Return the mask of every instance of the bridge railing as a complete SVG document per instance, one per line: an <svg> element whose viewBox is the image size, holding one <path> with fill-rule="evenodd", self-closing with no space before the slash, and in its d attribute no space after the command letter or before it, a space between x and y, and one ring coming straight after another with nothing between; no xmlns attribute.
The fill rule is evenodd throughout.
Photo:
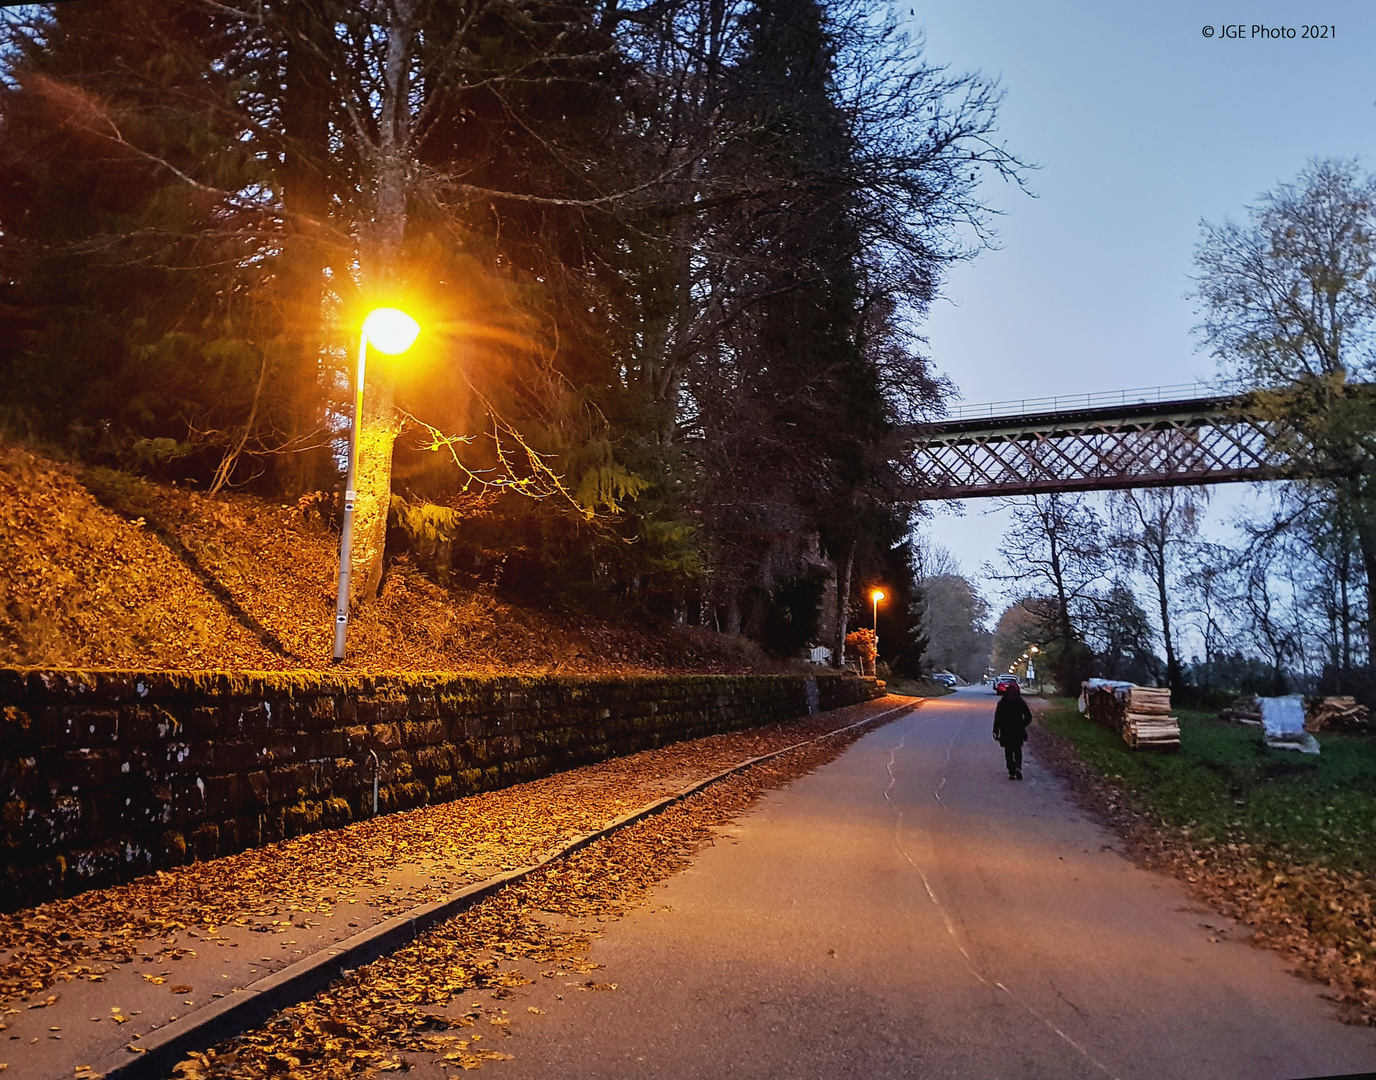
<svg viewBox="0 0 1376 1080"><path fill-rule="evenodd" d="M1075 410L1167 402L1209 397L1219 392L1218 388L1200 380L1190 383L1081 394L1019 399L952 406L944 420L957 421L972 419L1014 417Z"/></svg>

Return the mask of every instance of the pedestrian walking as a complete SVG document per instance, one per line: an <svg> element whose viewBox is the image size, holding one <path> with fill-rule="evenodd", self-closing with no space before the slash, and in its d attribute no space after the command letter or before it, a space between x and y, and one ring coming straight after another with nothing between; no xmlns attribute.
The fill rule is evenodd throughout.
<svg viewBox="0 0 1376 1080"><path fill-rule="evenodd" d="M1020 694L1020 687L1015 681L1001 698L996 707L993 728L993 738L1003 746L1010 780L1022 780L1022 748L1027 736L1027 729L1032 719L1030 708Z"/></svg>

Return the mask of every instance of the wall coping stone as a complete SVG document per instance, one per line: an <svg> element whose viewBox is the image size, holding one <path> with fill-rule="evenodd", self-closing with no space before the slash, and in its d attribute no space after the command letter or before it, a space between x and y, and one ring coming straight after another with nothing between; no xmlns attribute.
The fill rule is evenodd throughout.
<svg viewBox="0 0 1376 1080"><path fill-rule="evenodd" d="M37 702L84 700L110 702L158 701L189 696L275 697L312 696L340 693L442 693L455 688L472 692L496 691L506 697L495 706L510 709L512 696L534 691L563 689L571 693L570 705L580 693L623 685L630 687L700 688L704 692L718 692L730 685L790 684L801 678L862 679L853 672L822 669L815 673L775 674L496 674L449 672L352 673L307 669L288 671L227 671L217 670L155 671L110 668L68 669L41 667L0 667L0 703L26 700Z"/></svg>

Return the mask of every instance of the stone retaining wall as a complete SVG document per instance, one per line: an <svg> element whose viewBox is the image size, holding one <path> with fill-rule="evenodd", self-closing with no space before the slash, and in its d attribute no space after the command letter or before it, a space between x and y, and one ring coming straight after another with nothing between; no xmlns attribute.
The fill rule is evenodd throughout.
<svg viewBox="0 0 1376 1080"><path fill-rule="evenodd" d="M117 882L197 858L209 858L371 816L376 755L379 812L387 813L510 785L615 755L858 703L881 694L883 683L834 672L806 676L460 677L440 675L348 676L329 673L131 673L0 669L0 908L8 909Z"/></svg>

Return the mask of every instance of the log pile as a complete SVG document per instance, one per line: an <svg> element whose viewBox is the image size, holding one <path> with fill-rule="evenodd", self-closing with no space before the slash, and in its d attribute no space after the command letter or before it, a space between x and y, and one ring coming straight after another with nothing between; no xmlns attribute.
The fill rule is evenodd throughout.
<svg viewBox="0 0 1376 1080"><path fill-rule="evenodd" d="M1138 748L1178 749L1180 745L1179 721L1171 715L1171 699L1169 688L1145 687L1129 683L1092 679L1082 685L1087 716L1119 732L1130 747Z"/></svg>
<svg viewBox="0 0 1376 1080"><path fill-rule="evenodd" d="M1220 711L1218 719L1255 726L1261 726L1262 722L1261 708L1257 698L1253 695L1246 695L1236 698L1232 704Z"/></svg>
<svg viewBox="0 0 1376 1080"><path fill-rule="evenodd" d="M1351 696L1329 696L1310 703L1306 709L1304 728L1311 732L1370 733L1372 729L1367 706L1360 705Z"/></svg>
<svg viewBox="0 0 1376 1080"><path fill-rule="evenodd" d="M1089 679L1082 686L1083 711L1091 720L1109 727L1116 731L1121 731L1123 720L1126 714L1126 694L1134 684L1101 679Z"/></svg>
<svg viewBox="0 0 1376 1080"><path fill-rule="evenodd" d="M1168 688L1144 687L1133 685L1128 692L1122 734L1128 745L1135 748L1178 749L1180 745L1180 731L1178 720L1171 715L1171 694Z"/></svg>
<svg viewBox="0 0 1376 1080"><path fill-rule="evenodd" d="M1134 748L1180 749L1180 730L1177 719L1170 717L1153 717L1151 718L1130 718L1124 728L1123 736L1128 745Z"/></svg>

